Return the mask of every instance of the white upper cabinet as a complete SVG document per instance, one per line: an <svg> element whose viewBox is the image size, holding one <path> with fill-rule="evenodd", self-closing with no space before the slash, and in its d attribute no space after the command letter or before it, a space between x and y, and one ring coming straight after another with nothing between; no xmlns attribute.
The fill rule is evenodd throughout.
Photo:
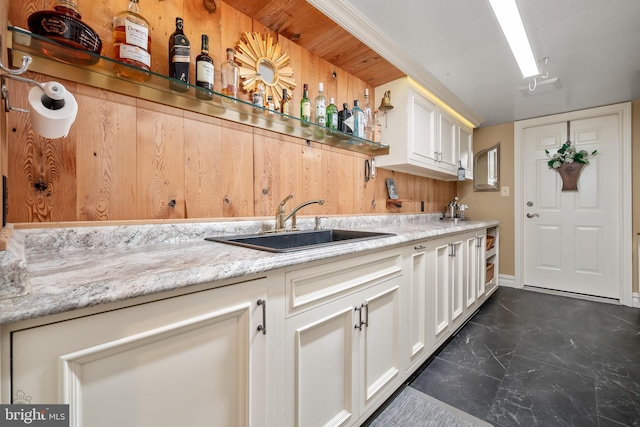
<svg viewBox="0 0 640 427"><path fill-rule="evenodd" d="M444 180L457 180L457 171L460 165L464 168L466 178L472 178L472 129L461 124L456 118L433 103L424 89L408 78L404 77L380 86L376 88L376 99L382 99L386 91L390 91L393 108L380 116L382 127L382 143L390 146L389 154L376 157L377 165L394 170Z"/></svg>

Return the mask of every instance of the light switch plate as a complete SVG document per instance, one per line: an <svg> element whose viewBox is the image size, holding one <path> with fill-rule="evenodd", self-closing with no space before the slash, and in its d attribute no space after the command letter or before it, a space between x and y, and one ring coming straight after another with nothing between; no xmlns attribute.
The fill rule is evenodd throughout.
<svg viewBox="0 0 640 427"><path fill-rule="evenodd" d="M510 187L508 186L502 186L501 189L501 196L506 197L508 197L510 194Z"/></svg>

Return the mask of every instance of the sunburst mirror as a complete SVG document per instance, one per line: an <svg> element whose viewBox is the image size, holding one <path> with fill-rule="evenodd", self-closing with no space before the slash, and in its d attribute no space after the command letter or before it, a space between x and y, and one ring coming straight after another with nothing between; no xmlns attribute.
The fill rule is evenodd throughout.
<svg viewBox="0 0 640 427"><path fill-rule="evenodd" d="M272 36L267 34L264 39L260 33L245 32L243 40L239 41L235 58L240 65L239 75L242 80L242 89L250 93L257 87L258 75L265 85L265 103L268 96L272 96L276 109L279 110L282 102L283 89L287 89L289 100L292 90L297 86L293 77L293 70L289 65L289 54L284 52L279 44L274 42Z"/></svg>

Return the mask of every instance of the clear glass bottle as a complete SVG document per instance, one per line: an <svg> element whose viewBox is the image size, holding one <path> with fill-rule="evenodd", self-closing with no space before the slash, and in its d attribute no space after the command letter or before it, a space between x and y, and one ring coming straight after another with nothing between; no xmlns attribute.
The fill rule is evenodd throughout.
<svg viewBox="0 0 640 427"><path fill-rule="evenodd" d="M323 84L321 81L318 86L318 94L315 99L315 123L320 126L325 127L326 125L326 118L327 114L326 107L326 98L323 92Z"/></svg>
<svg viewBox="0 0 640 427"><path fill-rule="evenodd" d="M373 136L373 118L372 109L370 104L369 93L369 89L365 87L365 94L364 92L365 100L363 107L362 106L364 125L364 132L362 138L369 139L367 140L372 140Z"/></svg>
<svg viewBox="0 0 640 427"><path fill-rule="evenodd" d="M288 92L286 88L283 88L283 94L281 108L282 117L281 115L282 120L287 120L290 115L290 101L288 96Z"/></svg>
<svg viewBox="0 0 640 427"><path fill-rule="evenodd" d="M113 33L114 51L115 59L120 62L130 65L138 68L133 68L114 64L114 72L120 77L139 82L146 81L151 78L150 70L151 64L151 43L150 24L140 13L138 2L140 0L130 0L127 10L116 14L113 20Z"/></svg>
<svg viewBox="0 0 640 427"><path fill-rule="evenodd" d="M234 98L238 98L239 67L234 61L235 52L233 48L227 48L226 51L227 57L227 61L221 65L221 72L222 94Z"/></svg>
<svg viewBox="0 0 640 427"><path fill-rule="evenodd" d="M326 127L332 130L338 130L338 125L339 121L338 116L338 111L337 107L334 103L334 98L330 98L330 104L327 106L326 111L327 118L326 123Z"/></svg>
<svg viewBox="0 0 640 427"><path fill-rule="evenodd" d="M309 122L311 121L311 105L310 100L308 94L308 84L305 83L303 86L303 96L300 102L300 117L303 126L309 126Z"/></svg>
<svg viewBox="0 0 640 427"><path fill-rule="evenodd" d="M202 42L202 51L196 58L196 86L198 87L196 90L196 95L199 99L208 100L213 99L214 75L214 64L213 60L209 55L209 42L207 34L202 34L201 38Z"/></svg>
<svg viewBox="0 0 640 427"><path fill-rule="evenodd" d="M267 96L266 110L265 113L268 115L273 115L273 111L275 110L275 106L272 95L268 95L270 96Z"/></svg>
<svg viewBox="0 0 640 427"><path fill-rule="evenodd" d="M188 84L190 81L190 63L191 59L190 52L190 43L183 31L183 19L180 17L176 17L176 29L169 39L169 76L171 79L169 85L171 89L181 92L187 92L189 88Z"/></svg>
<svg viewBox="0 0 640 427"><path fill-rule="evenodd" d="M257 80L255 88L252 94L252 101L253 105L260 108L255 109L256 113L260 113L262 108L264 107L265 96L265 91L264 84L261 77L261 73L256 73L256 80Z"/></svg>
<svg viewBox="0 0 640 427"><path fill-rule="evenodd" d="M352 110L353 122L353 135L359 138L365 138L365 129L364 114L363 110L359 106L359 100L354 100L354 106Z"/></svg>
<svg viewBox="0 0 640 427"><path fill-rule="evenodd" d="M372 130L372 141L374 142L381 143L382 141L382 126L379 117L379 111L375 109L373 116L374 117L373 122L374 122Z"/></svg>

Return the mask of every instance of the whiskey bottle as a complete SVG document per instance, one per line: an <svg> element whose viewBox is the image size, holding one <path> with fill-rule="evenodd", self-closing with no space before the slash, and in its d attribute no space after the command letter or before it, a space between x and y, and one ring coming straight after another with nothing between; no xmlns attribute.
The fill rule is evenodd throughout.
<svg viewBox="0 0 640 427"><path fill-rule="evenodd" d="M129 66L114 64L114 70L117 76L131 80L140 82L149 80L151 76L150 72L151 62L151 45L150 24L140 13L138 2L140 0L130 0L127 10L116 14L113 20L114 55L116 60Z"/></svg>
<svg viewBox="0 0 640 427"><path fill-rule="evenodd" d="M311 105L310 100L308 96L308 84L305 83L303 86L303 96L300 102L300 117L303 126L308 126L311 119Z"/></svg>
<svg viewBox="0 0 640 427"><path fill-rule="evenodd" d="M326 117L327 113L326 108L326 98L323 93L323 84L321 81L318 86L318 90L319 92L315 99L315 123L320 126L325 127L326 125Z"/></svg>
<svg viewBox="0 0 640 427"><path fill-rule="evenodd" d="M201 38L202 40L202 49L200 54L196 58L196 95L198 99L209 100L213 98L214 76L214 66L213 59L208 55L209 47L209 40L207 34L202 34Z"/></svg>
<svg viewBox="0 0 640 427"><path fill-rule="evenodd" d="M226 48L227 60L221 67L221 72L222 94L233 98L237 98L238 94L239 66L234 61L235 50L231 48Z"/></svg>
<svg viewBox="0 0 640 427"><path fill-rule="evenodd" d="M183 19L176 16L176 28L174 32L170 37L169 42L169 76L170 78L169 85L171 89L181 92L187 92L189 88L188 84L190 81L189 75L190 71L190 43L183 31Z"/></svg>
<svg viewBox="0 0 640 427"><path fill-rule="evenodd" d="M327 106L326 111L327 116L326 127L332 130L338 130L338 125L339 121L338 116L338 111L337 107L334 103L334 98L330 98L330 104Z"/></svg>

